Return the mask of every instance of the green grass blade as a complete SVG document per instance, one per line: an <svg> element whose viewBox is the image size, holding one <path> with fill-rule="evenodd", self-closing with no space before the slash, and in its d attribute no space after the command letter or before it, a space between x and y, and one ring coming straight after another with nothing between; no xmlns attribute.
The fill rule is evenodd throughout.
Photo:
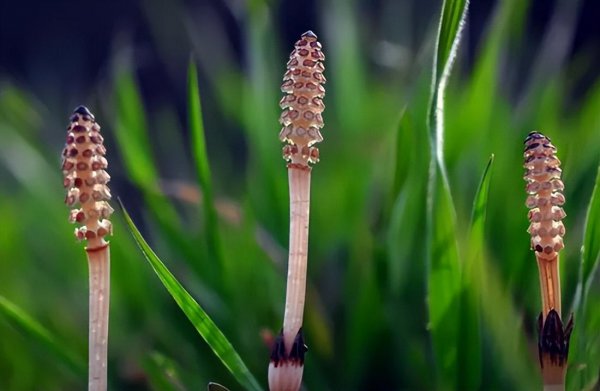
<svg viewBox="0 0 600 391"><path fill-rule="evenodd" d="M464 0L447 0L443 3L433 67L432 93L427 117L431 144L431 155L428 194L427 221L428 283L429 325L432 336L434 352L441 383L457 385L457 366L459 337L460 268L455 221L455 211L443 159L444 107L444 93L460 40L460 34L467 11L468 2Z"/></svg>
<svg viewBox="0 0 600 391"><path fill-rule="evenodd" d="M167 290L194 326L198 332L229 371L246 390L263 390L260 386L231 344L217 326L196 301L171 273L148 245L134 224L122 203L120 203L127 224L136 242L147 260Z"/></svg>
<svg viewBox="0 0 600 391"><path fill-rule="evenodd" d="M86 359L72 352L43 326L15 304L4 297L0 295L0 315L4 316L9 322L15 326L38 345L44 346L56 359L82 378L86 376L87 371L86 364Z"/></svg>
<svg viewBox="0 0 600 391"><path fill-rule="evenodd" d="M491 155L486 166L476 193L471 216L471 228L470 232L471 250L474 256L480 256L483 250L484 236L484 227L486 218L487 204L491 179L491 175L494 159L494 155ZM469 265L476 266L475 263L476 259L473 259L467 263L466 269L468 270Z"/></svg>
<svg viewBox="0 0 600 391"><path fill-rule="evenodd" d="M493 154L487 163L474 199L471 220L471 226L468 246L469 252L464 266L462 278L462 288L460 309L461 313L460 319L458 353L458 389L470 390L479 389L481 382L482 360L482 340L481 329L480 296L483 255L484 233L485 222L492 167L494 159Z"/></svg>
<svg viewBox="0 0 600 391"><path fill-rule="evenodd" d="M461 34L468 8L468 0L445 0L442 7L442 12L436 44L436 50L434 58L432 85L432 94L430 102L428 122L429 120L430 133L435 141L436 147L434 151L440 160L442 156L444 103L444 94L458 48L460 42Z"/></svg>
<svg viewBox="0 0 600 391"><path fill-rule="evenodd" d="M573 307L575 314L575 326L571 342L570 367L567 380L568 389L588 389L598 381L598 368L600 368L600 351L599 347L600 338L597 333L600 317L594 309L598 307L599 300L597 296L589 295L592 284L598 280L594 279L600 258L600 207L600 168L599 166L594 187L587 211L583 244L581 252L581 261L578 286Z"/></svg>
<svg viewBox="0 0 600 391"><path fill-rule="evenodd" d="M585 228L584 240L582 250L582 263L583 273L581 277L581 281L584 285L586 291L589 290L594 273L598 266L600 258L600 167L599 167L595 183L590 202L588 206Z"/></svg>
<svg viewBox="0 0 600 391"><path fill-rule="evenodd" d="M439 372L441 384L456 384L458 329L460 282L460 263L457 247L454 210L448 187L439 172L432 176L429 189L428 220L428 285L429 327L432 337L435 356ZM432 169L437 171L437 166Z"/></svg>
<svg viewBox="0 0 600 391"><path fill-rule="evenodd" d="M208 158L202 114L201 101L197 76L197 66L191 58L188 69L188 118L192 142L192 150L196 166L196 171L199 184L203 193L204 229L206 233L205 240L208 246L208 257L223 262L222 252L220 246L220 240L217 215L215 209L210 167Z"/></svg>
<svg viewBox="0 0 600 391"><path fill-rule="evenodd" d="M435 73L435 77L439 85L443 77L447 77L450 71L458 46L460 39L460 34L462 30L468 7L468 0L448 0L443 2L442 15L440 22L436 50L436 61L434 69Z"/></svg>

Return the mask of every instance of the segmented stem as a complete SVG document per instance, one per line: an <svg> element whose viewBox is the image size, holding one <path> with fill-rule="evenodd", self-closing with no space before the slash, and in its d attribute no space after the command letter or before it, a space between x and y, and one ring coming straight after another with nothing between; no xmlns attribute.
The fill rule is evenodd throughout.
<svg viewBox="0 0 600 391"><path fill-rule="evenodd" d="M323 126L322 113L325 107L322 100L325 92L323 85L325 81L323 64L324 56L316 35L309 30L297 41L288 62L281 89L285 94L280 102L282 113L279 121L283 126L279 135L280 139L288 144L283 148L283 158L288 161L288 173L290 197L290 230L289 255L285 311L282 331L273 347L269 369L269 387L271 391L296 391L300 388L304 364L304 354L306 350L302 332L303 315L305 303L309 224L311 164L319 161L319 150L313 145L323 140L320 130Z"/></svg>
<svg viewBox="0 0 600 391"><path fill-rule="evenodd" d="M561 190L565 189L561 177L560 161L556 156L556 148L547 137L537 132L531 132L526 139L524 152L526 173L524 178L527 182L526 189L529 195L526 204L530 210L529 215L530 225L528 231L531 235L531 247L535 252L539 269L541 291L543 307L543 319L553 309L561 314L561 304L559 266L559 252L564 246L563 239L565 228L562 220L566 215L561 206L566 202Z"/></svg>
<svg viewBox="0 0 600 391"><path fill-rule="evenodd" d="M545 390L563 390L570 335L572 328L572 316L564 329L561 317L561 300L559 258L559 252L564 246L563 239L565 228L562 220L566 215L561 206L566 202L563 193L564 185L561 179L560 161L556 156L556 148L549 138L538 132L531 132L525 140L524 156L526 172L524 178L527 182L526 190L529 195L526 202L529 212L530 225L528 231L531 235L531 247L535 252L539 273L542 308L538 321L539 337L538 345L539 359Z"/></svg>
<svg viewBox="0 0 600 391"><path fill-rule="evenodd" d="M112 232L112 225L108 219L113 211L107 201L112 197L107 184L111 177L106 173L107 161L104 156L106 152L99 126L93 114L84 106L79 106L72 114L67 131L66 145L63 151L62 169L64 177L64 186L67 190L65 203L72 208L69 217L70 222L82 225L75 229L75 236L79 241L87 240L86 250L89 267L89 372L88 387L89 391L105 391L107 387L107 357L110 281L110 258L109 243L103 239Z"/></svg>

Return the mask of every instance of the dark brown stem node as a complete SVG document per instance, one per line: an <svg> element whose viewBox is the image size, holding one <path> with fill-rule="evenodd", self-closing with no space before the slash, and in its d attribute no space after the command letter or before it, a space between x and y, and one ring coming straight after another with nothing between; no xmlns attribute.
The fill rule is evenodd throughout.
<svg viewBox="0 0 600 391"><path fill-rule="evenodd" d="M571 314L567 323L564 327L559 315L555 310L551 310L547 315L544 322L541 312L538 319L538 325L539 337L538 344L540 363L541 367L544 368L544 362L549 362L553 365L562 366L566 364L568 354L570 337L573 327L573 314Z"/></svg>
<svg viewBox="0 0 600 391"><path fill-rule="evenodd" d="M277 367L281 364L285 362L298 365L303 365L305 354L308 350L307 344L305 346L302 328L299 329L288 355L283 335L283 330L281 330L274 342L270 358L271 362Z"/></svg>

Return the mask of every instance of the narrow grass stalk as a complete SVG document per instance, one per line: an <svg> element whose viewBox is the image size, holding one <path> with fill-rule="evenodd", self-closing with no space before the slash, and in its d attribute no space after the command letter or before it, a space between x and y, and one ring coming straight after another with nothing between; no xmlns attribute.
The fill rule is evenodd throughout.
<svg viewBox="0 0 600 391"><path fill-rule="evenodd" d="M302 328L306 289L310 195L311 164L319 161L319 151L313 145L323 139L319 130L324 126L321 114L324 109L323 98L325 91L322 85L325 81L323 74L323 64L324 56L316 35L311 31L307 31L296 43L290 57L281 89L285 94L279 103L283 110L280 120L283 127L280 133L280 139L288 144L283 148L283 155L288 164L288 172L290 199L290 230L289 253L285 311L282 331L275 341L271 355L268 377L270 391L296 391L300 389L304 365L304 355L307 349L304 343Z"/></svg>
<svg viewBox="0 0 600 391"><path fill-rule="evenodd" d="M545 390L564 390L570 334L573 326L572 317L564 328L561 318L561 302L559 253L564 247L563 238L565 230L562 220L566 215L561 206L566 202L563 193L564 185L561 179L560 161L556 156L556 149L549 138L538 132L531 132L525 140L524 156L526 172L524 178L527 182L526 190L529 195L526 202L529 212L530 225L528 231L531 235L531 247L535 252L539 273L542 308L538 321L539 337L538 345L540 366Z"/></svg>
<svg viewBox="0 0 600 391"><path fill-rule="evenodd" d="M65 202L69 207L75 207L70 211L69 221L82 225L75 229L75 236L79 241L87 240L86 252L89 266L89 352L88 391L105 391L107 387L107 358L110 279L110 254L109 243L103 238L112 233L112 226L108 218L114 211L107 202L111 197L107 184L110 178L106 172L107 162L104 156L106 151L103 145L103 138L100 134L100 128L91 112L83 105L74 110L67 128L66 145L64 149L62 169L64 176L64 185L67 190Z"/></svg>

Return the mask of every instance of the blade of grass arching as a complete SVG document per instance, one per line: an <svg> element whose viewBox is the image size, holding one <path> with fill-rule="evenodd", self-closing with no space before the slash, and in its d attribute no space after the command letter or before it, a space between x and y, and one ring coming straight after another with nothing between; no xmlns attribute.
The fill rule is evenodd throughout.
<svg viewBox="0 0 600 391"><path fill-rule="evenodd" d="M143 359L142 364L143 370L152 389L158 391L185 391L186 389L180 377L176 363L167 357L157 352L153 352Z"/></svg>
<svg viewBox="0 0 600 391"><path fill-rule="evenodd" d="M431 149L430 174L428 190L427 225L428 283L429 327L431 332L440 385L457 385L457 345L461 343L458 339L458 312L460 297L460 269L455 222L455 212L443 158L444 109L444 94L458 47L468 5L467 0L445 0L442 8L433 66L432 91L427 118L429 130Z"/></svg>
<svg viewBox="0 0 600 391"><path fill-rule="evenodd" d="M432 81L432 93L429 105L428 122L429 132L435 147L433 152L437 159L441 161L443 156L442 150L443 144L444 122L444 94L455 58L457 53L462 31L468 8L468 0L445 0L442 6L442 12L436 44L434 59Z"/></svg>
<svg viewBox="0 0 600 391"><path fill-rule="evenodd" d="M493 154L487 163L474 199L471 220L471 226L468 241L468 252L463 270L460 310L460 317L458 353L458 390L472 390L479 389L481 384L482 358L482 345L480 303L481 276L482 270L484 239L484 230L492 167L494 159Z"/></svg>
<svg viewBox="0 0 600 391"><path fill-rule="evenodd" d="M83 357L78 357L78 355L68 349L65 344L59 341L42 325L15 304L4 297L0 295L0 315L4 316L8 321L22 331L24 335L28 337L37 344L43 346L60 362L80 377L85 378L87 372L86 359Z"/></svg>
<svg viewBox="0 0 600 391"><path fill-rule="evenodd" d="M198 181L203 194L204 229L206 234L205 241L208 247L208 258L216 260L221 263L224 261L221 246L217 216L214 201L210 167L208 158L202 114L201 102L197 76L197 69L194 61L191 57L188 68L188 114L190 131L192 139L192 149L195 162Z"/></svg>
<svg viewBox="0 0 600 391"><path fill-rule="evenodd" d="M167 290L202 337L225 366L239 383L247 390L262 390L262 389L230 342L197 302L185 289L171 273L146 242L133 222L122 203L120 204L128 227L134 239L147 260Z"/></svg>
<svg viewBox="0 0 600 391"><path fill-rule="evenodd" d="M436 46L436 50L434 68L434 85L437 86L449 75L457 50L468 7L469 0L447 0L443 2Z"/></svg>

